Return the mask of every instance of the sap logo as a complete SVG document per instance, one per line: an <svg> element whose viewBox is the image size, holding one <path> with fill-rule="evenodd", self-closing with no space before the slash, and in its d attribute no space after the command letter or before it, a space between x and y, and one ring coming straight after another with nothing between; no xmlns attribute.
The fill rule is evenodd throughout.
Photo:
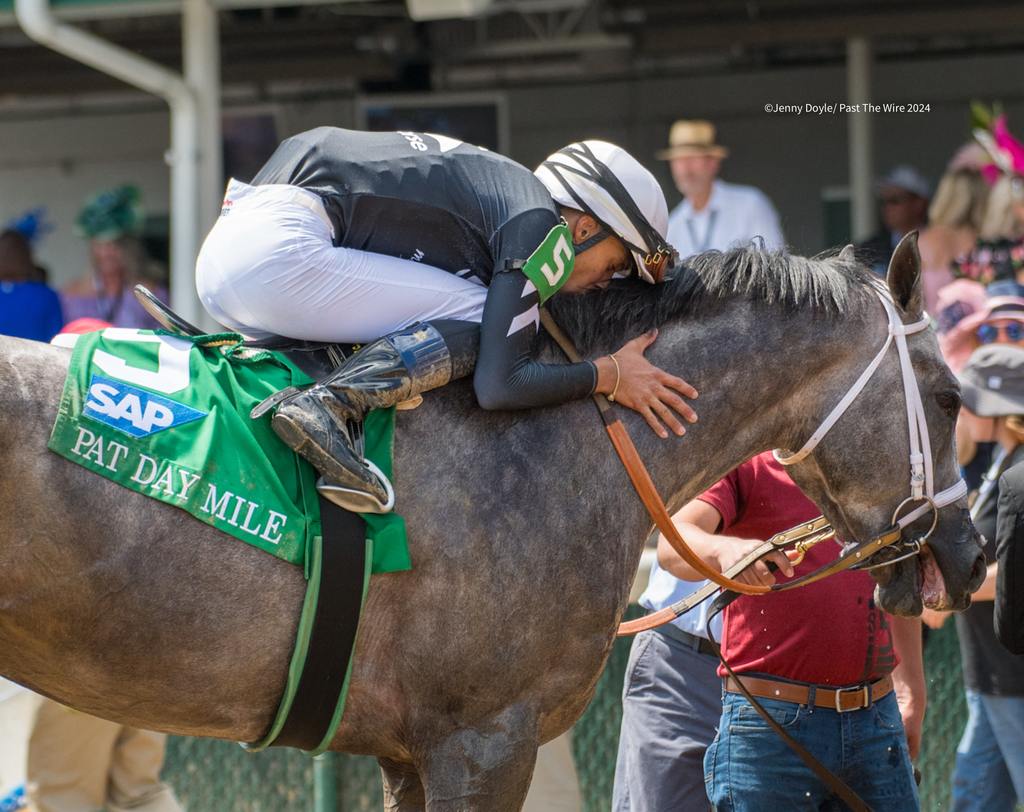
<svg viewBox="0 0 1024 812"><path fill-rule="evenodd" d="M204 417L207 413L142 389L98 375L93 374L88 391L89 397L84 405L83 414L113 427L133 437L140 438L175 426L179 426Z"/></svg>

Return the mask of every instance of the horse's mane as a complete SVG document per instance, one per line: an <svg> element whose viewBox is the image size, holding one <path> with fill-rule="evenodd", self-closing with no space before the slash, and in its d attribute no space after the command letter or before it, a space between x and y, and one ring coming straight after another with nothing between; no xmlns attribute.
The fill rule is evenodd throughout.
<svg viewBox="0 0 1024 812"><path fill-rule="evenodd" d="M623 338L633 337L673 319L708 311L738 297L777 308L781 314L810 309L827 313L844 313L869 290L870 281L875 278L863 264L852 257L832 251L809 258L790 254L784 250L768 251L752 244L725 251L710 251L691 256L673 277L660 285L651 285L632 278L615 282L605 290L579 295L554 297L548 305L557 322L574 340L584 354Z"/></svg>

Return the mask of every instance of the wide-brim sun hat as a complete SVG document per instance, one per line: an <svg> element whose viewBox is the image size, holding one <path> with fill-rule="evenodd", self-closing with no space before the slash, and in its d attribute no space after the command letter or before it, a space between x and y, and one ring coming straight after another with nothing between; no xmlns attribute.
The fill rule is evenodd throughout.
<svg viewBox="0 0 1024 812"><path fill-rule="evenodd" d="M983 286L971 280L957 280L941 290L939 314L943 313L943 308L953 304L949 299L953 286L959 286L965 291L962 307L971 311L939 336L940 349L946 362L954 372L958 372L965 364L977 345L976 331L979 326L990 321L1010 320L1024 322L1024 298L1016 297L993 297L979 301L975 299L977 289L984 292ZM948 298L944 305L943 298Z"/></svg>
<svg viewBox="0 0 1024 812"><path fill-rule="evenodd" d="M656 158L660 160L670 160L674 158L695 155L704 155L722 158L728 157L729 152L727 148L716 143L716 129L712 123L702 120L677 120L672 126L670 130L668 147L655 153Z"/></svg>
<svg viewBox="0 0 1024 812"><path fill-rule="evenodd" d="M624 149L609 142L598 140L587 140L573 143L552 154L534 171L557 204L590 214L620 239L631 253L637 275L649 283L659 282L677 259L677 254L667 242L668 209L662 188L651 172Z"/></svg>
<svg viewBox="0 0 1024 812"><path fill-rule="evenodd" d="M994 417L1014 415L1024 415L1024 348L1007 344L990 344L976 349L958 376L964 406L976 415L983 417Z"/></svg>

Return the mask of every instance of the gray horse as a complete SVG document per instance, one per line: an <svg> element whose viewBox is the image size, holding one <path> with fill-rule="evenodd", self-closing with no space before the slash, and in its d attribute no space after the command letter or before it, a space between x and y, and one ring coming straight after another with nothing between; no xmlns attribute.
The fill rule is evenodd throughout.
<svg viewBox="0 0 1024 812"><path fill-rule="evenodd" d="M365 608L346 713L332 748L380 758L389 810L517 810L526 794L538 746L571 726L589 702L611 645L650 525L589 401L528 413L484 413L475 406L469 385L458 383L428 397L422 408L400 414L395 463L399 508L409 521L414 571L373 578ZM225 536L166 505L128 491L45 450L69 356L64 351L34 343L0 339L0 490L7 506L0 521L0 673L78 709L136 726L188 735L252 741L266 732L282 691L304 586L299 570ZM657 324L661 327L650 359L696 384L700 419L683 438L659 440L633 412L623 415L670 508L678 507L745 459L769 447L797 449L883 344L887 322L863 271L849 255L813 260L745 249L695 258L690 269L659 289L632 286L565 301L557 314L585 353L600 353ZM870 538L887 527L893 507L907 496L908 437L898 362L893 351L859 399L794 476L848 540ZM951 436L960 398L930 331L909 339L929 423L938 490L957 479ZM985 571L964 504L945 507L929 543L945 584L929 596L933 605L963 610ZM911 615L921 610L922 565L914 558L878 571L878 602L889 611ZM916 243L903 242L890 267L889 286L907 321L921 317Z"/></svg>

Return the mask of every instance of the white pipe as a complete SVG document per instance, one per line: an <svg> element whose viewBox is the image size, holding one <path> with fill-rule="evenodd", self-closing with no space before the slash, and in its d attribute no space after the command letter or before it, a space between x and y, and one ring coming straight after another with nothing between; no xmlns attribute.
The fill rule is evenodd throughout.
<svg viewBox="0 0 1024 812"><path fill-rule="evenodd" d="M873 114L861 108L860 112L847 113L849 145L849 178L851 205L851 233L855 241L863 240L874 232L876 224L876 206L874 190L874 173ZM872 51L870 39L855 37L847 40L847 100L850 105L863 105L872 101L871 88Z"/></svg>
<svg viewBox="0 0 1024 812"><path fill-rule="evenodd" d="M198 214L196 210L198 195L198 125L196 100L186 82L174 72L83 30L57 20L54 16L47 0L15 0L15 14L22 29L33 40L140 89L163 98L168 102L171 114L171 147L167 156L171 169L171 221L170 270L172 307L187 320L194 321L200 314L194 287L194 262L198 247Z"/></svg>
<svg viewBox="0 0 1024 812"><path fill-rule="evenodd" d="M198 108L199 160L197 214L200 233L205 234L214 224L220 212L224 190L222 152L220 84L219 18L212 0L185 0L183 11L183 63L186 83L194 90Z"/></svg>

